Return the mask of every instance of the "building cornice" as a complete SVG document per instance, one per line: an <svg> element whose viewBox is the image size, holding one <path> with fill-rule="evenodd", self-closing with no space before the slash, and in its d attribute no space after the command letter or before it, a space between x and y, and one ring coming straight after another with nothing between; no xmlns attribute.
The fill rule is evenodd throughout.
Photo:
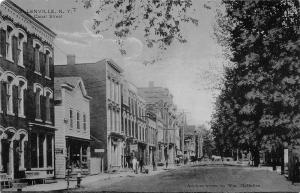
<svg viewBox="0 0 300 193"><path fill-rule="evenodd" d="M52 46L53 46L53 42L56 35L54 32L41 23L15 4L9 0L7 0L2 3L1 4L0 9L1 7L1 12L0 16L3 17L8 16L6 17L11 17L11 18L15 24L23 26L29 32L35 35Z"/></svg>

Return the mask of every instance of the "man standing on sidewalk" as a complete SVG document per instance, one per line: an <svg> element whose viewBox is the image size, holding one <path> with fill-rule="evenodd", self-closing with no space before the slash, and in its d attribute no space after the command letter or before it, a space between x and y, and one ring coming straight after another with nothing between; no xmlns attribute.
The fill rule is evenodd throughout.
<svg viewBox="0 0 300 193"><path fill-rule="evenodd" d="M140 172L142 173L143 171L144 161L143 163L143 159L142 157L139 164L140 168Z"/></svg>
<svg viewBox="0 0 300 193"><path fill-rule="evenodd" d="M137 160L135 156L134 156L132 161L132 165L134 173L135 173L139 172L136 170L138 169L137 166Z"/></svg>

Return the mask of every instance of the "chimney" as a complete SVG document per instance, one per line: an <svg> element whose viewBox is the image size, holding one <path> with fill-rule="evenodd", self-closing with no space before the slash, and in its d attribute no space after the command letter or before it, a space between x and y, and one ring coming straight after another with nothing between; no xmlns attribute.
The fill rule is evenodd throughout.
<svg viewBox="0 0 300 193"><path fill-rule="evenodd" d="M149 81L149 85L150 89L152 87L154 87L154 81Z"/></svg>
<svg viewBox="0 0 300 193"><path fill-rule="evenodd" d="M74 65L75 63L75 55L67 55L67 65Z"/></svg>

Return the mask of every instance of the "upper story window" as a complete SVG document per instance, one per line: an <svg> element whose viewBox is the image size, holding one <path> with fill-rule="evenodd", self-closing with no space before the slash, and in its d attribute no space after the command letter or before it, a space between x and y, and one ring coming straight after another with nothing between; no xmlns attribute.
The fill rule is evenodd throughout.
<svg viewBox="0 0 300 193"><path fill-rule="evenodd" d="M45 49L45 76L46 78L50 78L50 58L54 58L52 56L52 53L50 49L46 48Z"/></svg>
<svg viewBox="0 0 300 193"><path fill-rule="evenodd" d="M73 128L73 118L74 114L73 116L73 110L71 109L69 109L69 120L70 128Z"/></svg>
<svg viewBox="0 0 300 193"><path fill-rule="evenodd" d="M83 129L86 133L87 128L87 124L86 115L84 112L83 117Z"/></svg>
<svg viewBox="0 0 300 193"><path fill-rule="evenodd" d="M81 112L77 111L77 117L76 115L77 119L77 129L80 130L80 113Z"/></svg>
<svg viewBox="0 0 300 193"><path fill-rule="evenodd" d="M12 54L12 38L14 34L14 27L11 25L7 25L6 32L6 59L10 61L13 61Z"/></svg>
<svg viewBox="0 0 300 193"><path fill-rule="evenodd" d="M40 69L41 63L40 52L42 49L42 44L36 40L33 41L34 54L35 70L36 73L40 74Z"/></svg>
<svg viewBox="0 0 300 193"><path fill-rule="evenodd" d="M110 99L113 100L114 98L114 83L113 79L110 79Z"/></svg>
<svg viewBox="0 0 300 193"><path fill-rule="evenodd" d="M6 84L6 105L7 113L12 115L13 113L13 77L9 76L8 76Z"/></svg>
<svg viewBox="0 0 300 193"><path fill-rule="evenodd" d="M46 87L44 90L45 102L45 106L46 122L52 123L51 122L51 103L50 101L53 97L53 93L51 89Z"/></svg>
<svg viewBox="0 0 300 193"><path fill-rule="evenodd" d="M41 85L37 83L34 83L35 100L36 114L36 120L38 121L42 121L41 118L41 97L43 94L43 89Z"/></svg>
<svg viewBox="0 0 300 193"><path fill-rule="evenodd" d="M27 81L23 79L24 80L20 80L19 82L18 93L18 114L20 117L24 117L25 116L24 113L24 91L27 87Z"/></svg>
<svg viewBox="0 0 300 193"><path fill-rule="evenodd" d="M18 50L17 54L18 62L17 62L19 66L25 67L24 66L24 57L23 59L24 51L24 45L23 47L24 42L27 42L27 38L26 34L23 30L19 29L18 30L18 37L17 42Z"/></svg>

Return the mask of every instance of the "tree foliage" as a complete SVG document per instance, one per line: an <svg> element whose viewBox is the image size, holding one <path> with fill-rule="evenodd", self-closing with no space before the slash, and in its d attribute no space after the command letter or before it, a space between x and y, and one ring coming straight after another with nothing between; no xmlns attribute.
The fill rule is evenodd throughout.
<svg viewBox="0 0 300 193"><path fill-rule="evenodd" d="M259 151L263 148L270 148L284 142L291 144L297 143L299 137L300 115L299 109L300 109L300 35L299 0L282 0L266 1L262 0L250 1L230 1L224 0L225 12L218 12L218 25L215 32L219 42L225 49L228 58L234 66L226 69L224 85L218 98L212 121L212 126L216 139L216 143L223 145L223 150L227 148L241 148L252 151L258 164Z"/></svg>
<svg viewBox="0 0 300 193"><path fill-rule="evenodd" d="M194 16L193 18L192 0L114 0L102 0L93 6L98 6L95 13L100 16L95 18L93 28L97 34L109 30L113 28L114 35L117 37L119 45L121 46L121 53L126 54L126 51L122 47L123 40L130 36L135 32L142 33L147 47L151 48L155 46L162 50L166 50L174 41L184 43L187 41L182 32L183 27L183 23L191 23L198 26L198 21ZM95 0L83 0L85 8L92 7Z"/></svg>

